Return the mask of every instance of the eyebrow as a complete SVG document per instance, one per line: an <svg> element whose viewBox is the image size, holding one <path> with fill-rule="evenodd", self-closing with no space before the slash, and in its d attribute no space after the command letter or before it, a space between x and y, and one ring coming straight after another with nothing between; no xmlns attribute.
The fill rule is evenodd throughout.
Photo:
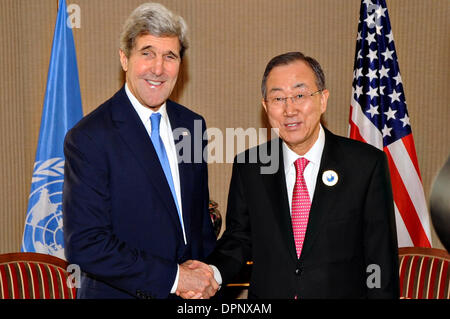
<svg viewBox="0 0 450 319"><path fill-rule="evenodd" d="M151 45L147 45L137 51L142 51L140 52L147 50L155 48ZM173 50L169 50L164 53L165 54L173 55L178 58L179 58L179 55L172 51Z"/></svg>
<svg viewBox="0 0 450 319"><path fill-rule="evenodd" d="M271 88L269 92L269 93L273 92L282 91L282 89L281 88L273 87L275 88Z"/></svg>
<svg viewBox="0 0 450 319"><path fill-rule="evenodd" d="M294 88L294 89L307 87L308 86L304 83L298 83L292 87Z"/></svg>
<svg viewBox="0 0 450 319"><path fill-rule="evenodd" d="M292 87L293 89L304 88L308 86L304 83L297 83ZM271 88L269 92L270 93L279 91L283 91L283 89L276 87L272 88Z"/></svg>

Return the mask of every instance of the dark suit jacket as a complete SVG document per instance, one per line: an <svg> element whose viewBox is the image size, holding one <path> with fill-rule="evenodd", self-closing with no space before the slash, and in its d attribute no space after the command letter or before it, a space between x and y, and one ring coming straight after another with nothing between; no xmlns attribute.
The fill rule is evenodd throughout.
<svg viewBox="0 0 450 319"><path fill-rule="evenodd" d="M185 160L179 166L183 215L187 240L185 245L176 207L168 184L150 138L122 87L113 97L80 121L66 136L64 150L66 159L63 197L65 253L69 262L80 266L83 272L78 297L91 298L167 298L174 282L178 264L188 259L203 259L211 252L215 244L215 238L208 210L209 200L207 166L201 155L194 156L194 151L204 147L202 136L206 126L203 118L182 106L170 101L166 103L168 116L173 130L180 128L189 135L178 134L174 137L181 147L177 154Z"/></svg>
<svg viewBox="0 0 450 319"><path fill-rule="evenodd" d="M254 163L234 163L228 201L226 229L213 254L208 258L208 262L217 266L225 283L233 278L246 260L253 260L249 292L249 298L377 298L398 298L398 258L392 194L387 162L384 153L371 146L334 135L325 129L325 143L301 256L297 259L290 216L281 145L276 156L280 166L276 174L261 174L261 161ZM326 186L322 181L322 173L333 169L338 175L338 183L334 186ZM372 264L379 265L380 283L376 281L374 268L367 267ZM379 288L368 288L367 281L373 286L379 284ZM267 154L260 151L260 145L256 154ZM262 147L272 148L266 144Z"/></svg>

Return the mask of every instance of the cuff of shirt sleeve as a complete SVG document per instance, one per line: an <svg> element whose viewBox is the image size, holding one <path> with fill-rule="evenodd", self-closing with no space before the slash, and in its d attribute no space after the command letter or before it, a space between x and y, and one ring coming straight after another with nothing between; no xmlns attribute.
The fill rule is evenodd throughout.
<svg viewBox="0 0 450 319"><path fill-rule="evenodd" d="M213 265L209 265L213 270L214 274L214 278L218 285L221 286L222 284L222 278L220 272L217 267Z"/></svg>
<svg viewBox="0 0 450 319"><path fill-rule="evenodd" d="M178 284L179 278L179 265L177 265L177 271L175 280L171 290L170 293L174 294L176 292Z"/></svg>

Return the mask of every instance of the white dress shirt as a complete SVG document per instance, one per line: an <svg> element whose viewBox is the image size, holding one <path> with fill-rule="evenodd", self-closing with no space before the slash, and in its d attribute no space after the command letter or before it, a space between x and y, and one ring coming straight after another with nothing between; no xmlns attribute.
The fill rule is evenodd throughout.
<svg viewBox="0 0 450 319"><path fill-rule="evenodd" d="M305 157L309 162L304 171L304 176L311 202L312 202L320 166L321 159L325 142L325 134L321 125L320 128L319 135L317 140L309 151L304 156L300 156L289 148L283 140L282 145L287 191L290 211L291 213L293 192L296 179L296 171L294 162L300 157Z"/></svg>
<svg viewBox="0 0 450 319"><path fill-rule="evenodd" d="M166 108L166 103L164 103L157 112L161 114L160 131L160 136L165 148L169 162L179 209L180 209L181 223L185 245L187 243L183 219L182 208L180 185L180 180L178 166L178 162L176 150L171 127ZM127 84L125 84L125 91L132 105L133 106L146 129L151 142L151 122L150 117L154 112L150 109L142 105L131 92L128 88ZM179 276L179 267L178 267L175 280L170 293L175 293L178 284Z"/></svg>

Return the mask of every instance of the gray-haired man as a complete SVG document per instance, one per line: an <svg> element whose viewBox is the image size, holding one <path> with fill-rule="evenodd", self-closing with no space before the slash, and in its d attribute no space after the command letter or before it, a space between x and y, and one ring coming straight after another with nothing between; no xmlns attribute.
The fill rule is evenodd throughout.
<svg viewBox="0 0 450 319"><path fill-rule="evenodd" d="M208 266L197 262L192 266L191 259L204 259L214 248L215 238L208 210L209 201L207 167L205 162L179 162L172 131L181 128L186 132L193 132L195 121L202 123L202 134L206 129L204 119L186 108L168 99L176 83L183 55L187 47L185 21L159 4L147 3L136 8L125 23L121 38L120 61L126 76L126 84L110 99L84 118L67 134L64 147L66 159L63 201L66 256L69 262L80 266L83 272L78 298L165 298L175 294L183 296L189 291L197 297L211 297L218 287ZM183 158L200 158L193 154L195 147L188 156L183 153ZM182 138L193 139L193 134L183 134ZM191 140L191 146L200 141Z"/></svg>

